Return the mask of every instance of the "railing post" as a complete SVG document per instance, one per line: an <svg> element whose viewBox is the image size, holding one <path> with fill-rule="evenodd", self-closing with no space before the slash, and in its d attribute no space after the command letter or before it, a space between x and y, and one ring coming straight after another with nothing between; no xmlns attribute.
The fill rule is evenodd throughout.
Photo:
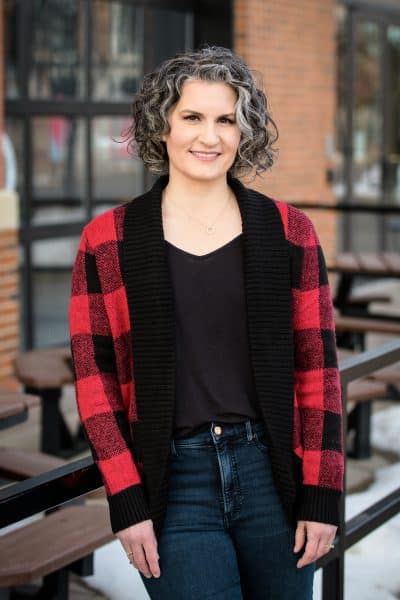
<svg viewBox="0 0 400 600"><path fill-rule="evenodd" d="M323 600L344 600L344 553L339 553L341 554L322 569L322 596Z"/></svg>
<svg viewBox="0 0 400 600"><path fill-rule="evenodd" d="M347 392L348 382L345 376L341 378L342 414L343 412L342 425L343 427L342 436L344 467L343 482L343 493L340 498L339 515L339 523L337 543L338 552L337 557L329 562L322 570L322 600L344 600L344 578L345 560L346 538L345 509L346 487L346 465L347 449L346 445L347 433L347 412L346 408L347 402Z"/></svg>

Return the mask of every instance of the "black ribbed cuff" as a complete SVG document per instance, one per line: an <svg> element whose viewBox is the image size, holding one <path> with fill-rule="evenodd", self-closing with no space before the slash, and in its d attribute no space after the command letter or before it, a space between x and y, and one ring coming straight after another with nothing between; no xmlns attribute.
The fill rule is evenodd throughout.
<svg viewBox="0 0 400 600"><path fill-rule="evenodd" d="M341 492L332 489L313 486L303 485L301 491L301 495L296 516L297 520L306 520L332 524L338 526L339 524L339 503Z"/></svg>
<svg viewBox="0 0 400 600"><path fill-rule="evenodd" d="M114 534L115 533L139 522L150 518L147 502L144 495L142 484L132 486L107 498L109 505L111 528Z"/></svg>

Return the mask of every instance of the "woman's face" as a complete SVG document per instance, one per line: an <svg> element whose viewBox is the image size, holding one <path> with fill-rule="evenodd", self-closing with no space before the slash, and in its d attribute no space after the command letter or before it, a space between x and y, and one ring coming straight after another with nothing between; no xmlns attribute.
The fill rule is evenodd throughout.
<svg viewBox="0 0 400 600"><path fill-rule="evenodd" d="M222 82L211 82L198 80L184 82L179 100L172 108L168 116L170 132L162 137L166 144L169 161L170 178L178 173L194 180L206 180L210 181L226 177L226 173L234 162L239 144L241 133L235 119L235 105L237 97L235 91L229 86Z"/></svg>

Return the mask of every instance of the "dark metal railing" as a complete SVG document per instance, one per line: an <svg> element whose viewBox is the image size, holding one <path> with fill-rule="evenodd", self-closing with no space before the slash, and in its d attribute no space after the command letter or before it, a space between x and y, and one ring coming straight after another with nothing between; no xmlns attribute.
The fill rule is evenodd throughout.
<svg viewBox="0 0 400 600"><path fill-rule="evenodd" d="M9 485L0 490L0 529L43 511L48 511L62 505L79 501L79 497L103 486L101 476L91 456L89 456L66 465L20 482ZM391 493L346 522L345 517L345 495L341 496L340 523L334 549L317 562L317 568L323 568L323 600L344 600L344 583L345 551L400 512L400 487ZM387 343L373 350L367 351L345 360L340 364L343 404L343 431L347 432L347 386L352 381L400 360L400 339ZM344 485L346 484L346 469Z"/></svg>
<svg viewBox="0 0 400 600"><path fill-rule="evenodd" d="M334 549L317 563L317 568L321 567L323 571L322 587L323 591L322 600L344 600L344 584L345 552L349 548L386 522L400 511L400 487L391 493L346 522L345 513L345 494L341 496L340 517L340 523ZM400 340L393 340L372 350L366 351L345 360L340 364L343 406L343 429L346 436L347 426L347 389L350 382L396 362L400 361ZM346 486L346 463L344 485Z"/></svg>

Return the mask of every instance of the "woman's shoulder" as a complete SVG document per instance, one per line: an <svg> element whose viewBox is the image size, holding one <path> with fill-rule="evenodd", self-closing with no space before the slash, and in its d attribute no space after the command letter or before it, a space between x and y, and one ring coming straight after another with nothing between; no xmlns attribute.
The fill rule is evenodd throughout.
<svg viewBox="0 0 400 600"><path fill-rule="evenodd" d="M303 246L315 245L316 240L316 232L311 218L301 209L291 204L281 201L277 201L277 206L281 214L284 221L285 233L287 240L296 245Z"/></svg>
<svg viewBox="0 0 400 600"><path fill-rule="evenodd" d="M129 202L111 208L94 217L85 225L84 230L91 246L95 249L98 245L114 241L118 241L122 240L123 232L123 223L125 212Z"/></svg>
<svg viewBox="0 0 400 600"><path fill-rule="evenodd" d="M288 202L274 197L268 196L264 194L260 194L265 200L273 202L280 215L286 238L289 242L299 246L304 246L313 245L316 241L316 235L314 226L312 221L308 215L303 210Z"/></svg>

